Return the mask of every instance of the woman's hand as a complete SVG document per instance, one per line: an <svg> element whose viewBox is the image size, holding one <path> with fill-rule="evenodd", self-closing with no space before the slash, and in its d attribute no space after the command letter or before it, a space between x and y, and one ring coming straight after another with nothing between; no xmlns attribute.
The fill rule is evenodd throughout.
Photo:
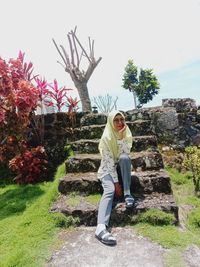
<svg viewBox="0 0 200 267"><path fill-rule="evenodd" d="M120 184L118 183L120 182L118 182L114 184L115 186L115 196L118 198L122 197L122 188Z"/></svg>
<svg viewBox="0 0 200 267"><path fill-rule="evenodd" d="M126 127L126 124L125 124L122 129L118 131L118 139L120 140L124 138L124 133L126 129L127 125Z"/></svg>

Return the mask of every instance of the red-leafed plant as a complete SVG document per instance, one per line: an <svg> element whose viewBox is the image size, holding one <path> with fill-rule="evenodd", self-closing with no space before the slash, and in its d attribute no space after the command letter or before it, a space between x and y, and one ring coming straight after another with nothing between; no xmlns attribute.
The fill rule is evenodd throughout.
<svg viewBox="0 0 200 267"><path fill-rule="evenodd" d="M68 111L69 113L73 112L77 112L78 108L78 104L80 101L81 100L77 100L77 97L73 98L70 96L68 97L67 98L67 103Z"/></svg>
<svg viewBox="0 0 200 267"><path fill-rule="evenodd" d="M37 146L39 147L29 149L27 148L19 155L15 156L11 161L10 159L9 165L10 169L16 172L18 174L17 175L14 179L17 183L21 184L28 183L35 183L44 180L45 177L46 179L48 161L47 160L47 156L45 152L45 149L41 146Z"/></svg>
<svg viewBox="0 0 200 267"><path fill-rule="evenodd" d="M72 90L72 89L64 87L59 87L56 79L54 79L53 85L49 84L48 85L49 88L46 89L45 95L49 97L51 100L46 99L45 104L48 106L52 106L57 107L57 111L60 112L62 107L66 104L67 100L67 91Z"/></svg>
<svg viewBox="0 0 200 267"><path fill-rule="evenodd" d="M11 59L7 62L0 57L0 163L7 165L13 170L17 171L19 176L16 181L21 183L29 181L30 182L38 181L39 177L42 177L41 171L46 169L46 161L40 157L43 152L41 147L33 149L33 150L24 145L27 139L28 129L30 122L31 115L37 107L39 98L39 89L31 82L35 77L33 74L33 66L31 62L27 63L24 62L24 54L20 52L17 59ZM20 167L25 168L25 163L27 159L27 154L31 158L37 166L37 168L32 168L30 162L26 166L26 176ZM35 173L37 172L40 174L36 179ZM18 167L13 165L18 163Z"/></svg>
<svg viewBox="0 0 200 267"><path fill-rule="evenodd" d="M67 101L66 105L68 108L68 115L71 122L73 129L76 123L76 114L79 107L78 108L78 104L80 100L77 100L76 96L75 98L73 98L70 96L71 97L67 97Z"/></svg>
<svg viewBox="0 0 200 267"><path fill-rule="evenodd" d="M33 76L33 65L31 62L27 63L24 60L25 54L20 51L17 59L11 59L7 61L0 58L0 164L9 166L9 168L17 173L15 181L19 183L34 183L44 179L47 172L47 160L45 151L41 144L43 144L44 130L44 116L40 116L40 124L34 124L38 130L34 129L35 132L40 132L38 147L32 148L28 147L28 136L30 133L30 126L35 117L35 110L39 105L42 109L44 105L57 107L57 111L60 112L63 107L68 107L68 113L74 120L74 115L78 108L78 102L77 98L74 99L66 94L71 89L64 87L59 87L55 78L53 85L48 83L45 79L38 78L38 75ZM32 130L34 128L32 124Z"/></svg>

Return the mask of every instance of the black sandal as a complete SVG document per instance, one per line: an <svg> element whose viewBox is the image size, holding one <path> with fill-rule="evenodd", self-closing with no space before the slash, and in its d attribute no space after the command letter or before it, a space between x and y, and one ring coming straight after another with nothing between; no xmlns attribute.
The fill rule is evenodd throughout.
<svg viewBox="0 0 200 267"><path fill-rule="evenodd" d="M98 240L104 244L112 246L116 245L116 243L117 243L115 239L112 235L113 234L109 233L106 229L102 231L97 235L95 233L95 236Z"/></svg>

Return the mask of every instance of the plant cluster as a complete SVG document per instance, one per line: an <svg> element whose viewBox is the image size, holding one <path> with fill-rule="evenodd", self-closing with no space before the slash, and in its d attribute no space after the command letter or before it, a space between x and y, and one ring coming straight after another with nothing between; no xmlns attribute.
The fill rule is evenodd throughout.
<svg viewBox="0 0 200 267"><path fill-rule="evenodd" d="M44 180L47 173L47 158L45 150L40 143L38 147L33 148L29 147L28 142L30 131L30 124L34 117L36 108L39 106L41 109L45 106L56 106L58 113L64 105L67 107L70 114L76 112L78 108L78 100L68 96L67 93L70 89L63 87L59 87L55 78L53 85L49 83L44 79L39 78L38 75L33 76L33 65L31 62L27 63L24 60L25 54L20 51L17 59L10 59L7 61L0 57L0 165L5 167L7 166L18 174L15 178L16 182L21 183L32 183Z"/></svg>
<svg viewBox="0 0 200 267"><path fill-rule="evenodd" d="M200 149L196 146L190 146L185 148L185 155L183 163L183 166L189 170L192 174L192 178L194 186L194 190L196 195L200 195Z"/></svg>
<svg viewBox="0 0 200 267"><path fill-rule="evenodd" d="M45 174L47 174L47 169L48 163L47 158L44 147L40 146L35 147L37 148L26 149L23 153L17 155L12 159L9 162L9 168L17 173L17 175L15 178L16 182L20 184L25 183L33 183L38 182L42 180L41 173L43 177L43 179Z"/></svg>
<svg viewBox="0 0 200 267"><path fill-rule="evenodd" d="M137 217L137 222L150 223L148 224L155 225L172 225L176 222L174 222L174 218L172 214L164 212L160 210L153 208L143 213L139 214L138 219Z"/></svg>

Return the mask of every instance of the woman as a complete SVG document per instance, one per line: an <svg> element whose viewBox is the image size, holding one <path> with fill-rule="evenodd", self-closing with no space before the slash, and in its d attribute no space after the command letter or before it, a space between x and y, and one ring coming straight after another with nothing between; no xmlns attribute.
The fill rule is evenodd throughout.
<svg viewBox="0 0 200 267"><path fill-rule="evenodd" d="M116 240L107 230L111 214L114 195L117 197L122 197L122 189L119 183L118 179L117 170L117 165L120 169L123 186L123 192L126 205L127 208L133 207L134 203L134 198L130 195L131 173L131 161L128 155L130 152L132 145L132 135L130 130L125 122L125 118L122 113L118 111L115 111L108 114L107 123L100 141L99 146L99 150L102 157L100 167L98 171L98 176L102 183L103 190L103 194L100 203L98 212L97 227L95 233L95 237L103 243L109 245L116 245Z"/></svg>

